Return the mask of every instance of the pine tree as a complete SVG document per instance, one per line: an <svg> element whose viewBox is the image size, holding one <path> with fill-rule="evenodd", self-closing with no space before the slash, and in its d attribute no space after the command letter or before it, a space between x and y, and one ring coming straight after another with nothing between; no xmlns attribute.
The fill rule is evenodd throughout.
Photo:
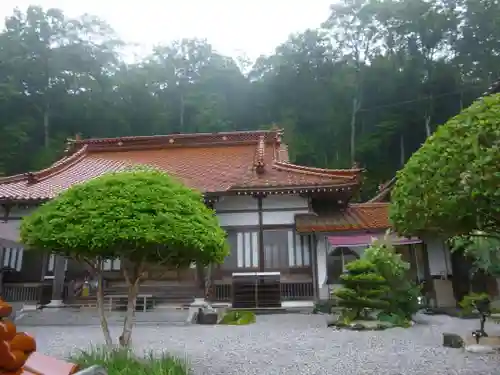
<svg viewBox="0 0 500 375"><path fill-rule="evenodd" d="M367 318L367 313L371 310L385 310L390 304L383 298L389 290L386 279L378 273L374 264L364 259L360 259L349 263L346 267L348 272L340 276L342 287L334 291L334 295L339 299L339 305L351 312L354 319Z"/></svg>

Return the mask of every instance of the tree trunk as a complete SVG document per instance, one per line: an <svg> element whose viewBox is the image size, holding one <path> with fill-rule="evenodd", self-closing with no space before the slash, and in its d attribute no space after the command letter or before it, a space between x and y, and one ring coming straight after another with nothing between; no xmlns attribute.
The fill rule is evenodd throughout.
<svg viewBox="0 0 500 375"><path fill-rule="evenodd" d="M206 289L205 269L204 265L198 262L195 266L196 266L196 275L197 293L197 297L200 298L205 298L206 296L206 292L205 287Z"/></svg>
<svg viewBox="0 0 500 375"><path fill-rule="evenodd" d="M44 138L44 146L47 150L48 149L50 144L50 139L49 120L49 104L47 103L44 109L43 118Z"/></svg>
<svg viewBox="0 0 500 375"><path fill-rule="evenodd" d="M101 269L96 270L96 274L98 283L97 292L97 307L100 320L101 327L104 335L106 345L109 347L112 347L113 343L104 309L104 288L102 274Z"/></svg>
<svg viewBox="0 0 500 375"><path fill-rule="evenodd" d="M431 116L427 114L425 118L425 123L426 139L430 137L432 133L430 125L431 121Z"/></svg>
<svg viewBox="0 0 500 375"><path fill-rule="evenodd" d="M356 123L357 113L359 109L359 106L357 97L356 96L353 100L353 104L351 120L351 124L350 145L350 149L351 165L354 165L355 161L356 153Z"/></svg>
<svg viewBox="0 0 500 375"><path fill-rule="evenodd" d="M205 286L205 294L207 299L212 302L214 301L215 297L213 294L215 293L214 284L214 274L213 265L214 264L210 263L207 268L207 272Z"/></svg>
<svg viewBox="0 0 500 375"><path fill-rule="evenodd" d="M133 326L134 322L136 307L136 303L139 287L139 277L138 279L128 281L128 298L126 315L125 317L122 334L119 339L120 345L123 347L129 347L131 343L132 331Z"/></svg>
<svg viewBox="0 0 500 375"><path fill-rule="evenodd" d="M185 106L184 93L182 88L181 86L180 101L180 120L179 124L180 128L179 130L182 134L184 131L184 124L185 110Z"/></svg>

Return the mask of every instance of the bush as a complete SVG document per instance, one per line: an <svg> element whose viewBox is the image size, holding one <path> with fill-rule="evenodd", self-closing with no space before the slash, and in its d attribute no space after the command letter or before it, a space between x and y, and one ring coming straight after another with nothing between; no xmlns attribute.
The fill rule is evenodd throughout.
<svg viewBox="0 0 500 375"><path fill-rule="evenodd" d="M404 319L411 319L412 315L419 310L418 298L421 294L421 288L414 282L408 278L409 263L402 260L401 255L396 253L394 246L387 241L376 241L363 253L363 258L374 264L377 272L386 280L389 287L389 291L385 297L389 304L388 308L384 312L390 315L397 315Z"/></svg>
<svg viewBox="0 0 500 375"><path fill-rule="evenodd" d="M256 322L256 316L254 312L248 311L230 311L224 315L219 324L234 325L243 325L252 324Z"/></svg>
<svg viewBox="0 0 500 375"><path fill-rule="evenodd" d="M389 304L383 297L388 293L387 281L378 273L374 264L364 259L360 259L350 263L346 266L348 272L340 277L343 286L334 291L334 295L339 298L338 305L345 308L343 315L351 317L355 320L361 318L368 318L368 312L375 310L383 310L387 308Z"/></svg>
<svg viewBox="0 0 500 375"><path fill-rule="evenodd" d="M70 359L83 368L87 368L94 365L99 365L107 370L108 375L188 375L192 373L188 368L186 362L167 355L163 355L156 357L151 353L143 358L138 358L132 355L131 351L123 349L119 350L109 350L102 348L91 348L91 351L82 351Z"/></svg>
<svg viewBox="0 0 500 375"><path fill-rule="evenodd" d="M333 309L338 306L337 301L332 299L328 300L322 300L315 303L313 310L313 314L319 314L317 313L327 314L331 314Z"/></svg>
<svg viewBox="0 0 500 375"><path fill-rule="evenodd" d="M472 315L476 309L476 303L483 300L489 300L490 298L488 294L486 293L471 293L467 295L458 303L462 310L461 313L463 315Z"/></svg>

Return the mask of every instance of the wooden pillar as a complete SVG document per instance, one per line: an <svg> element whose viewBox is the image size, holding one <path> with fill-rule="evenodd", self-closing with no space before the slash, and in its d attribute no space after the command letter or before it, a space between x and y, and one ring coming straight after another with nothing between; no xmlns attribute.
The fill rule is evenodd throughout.
<svg viewBox="0 0 500 375"><path fill-rule="evenodd" d="M256 195L258 206L258 222L259 254L259 271L262 272L265 270L265 260L264 241L263 218L263 199L266 195L261 194Z"/></svg>
<svg viewBox="0 0 500 375"><path fill-rule="evenodd" d="M318 243L317 236L315 233L310 235L311 240L309 245L312 245L310 251L310 259L312 271L313 288L313 292L314 298L317 302L320 298L319 293L319 286L318 269L317 258L318 260L317 251Z"/></svg>

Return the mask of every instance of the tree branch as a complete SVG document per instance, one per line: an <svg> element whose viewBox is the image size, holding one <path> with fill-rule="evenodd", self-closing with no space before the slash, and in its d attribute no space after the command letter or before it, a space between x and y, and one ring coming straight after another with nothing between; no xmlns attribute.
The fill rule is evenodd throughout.
<svg viewBox="0 0 500 375"><path fill-rule="evenodd" d="M500 234L492 233L484 232L486 233L473 233L467 234L471 237L486 238L491 238L496 239L500 241Z"/></svg>

